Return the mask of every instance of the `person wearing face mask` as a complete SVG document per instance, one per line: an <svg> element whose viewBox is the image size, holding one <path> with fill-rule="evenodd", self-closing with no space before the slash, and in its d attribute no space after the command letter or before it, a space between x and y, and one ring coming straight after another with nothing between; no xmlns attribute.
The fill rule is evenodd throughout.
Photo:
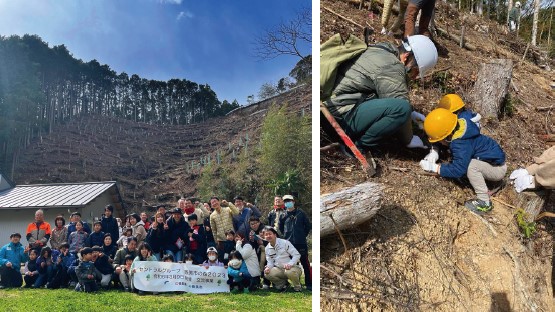
<svg viewBox="0 0 555 312"><path fill-rule="evenodd" d="M209 247L207 250L207 254L208 260L204 261L202 265L207 268L211 266L215 266L222 267L224 266L223 262L220 262L218 259L218 252L216 248L214 247Z"/></svg>
<svg viewBox="0 0 555 312"><path fill-rule="evenodd" d="M305 277L305 284L308 290L311 290L312 283L310 262L308 258L308 246L306 238L311 230L311 223L304 211L298 209L295 205L295 201L293 195L285 195L283 197L286 213L281 217L280 226L280 230L283 234L283 238L289 241L301 255L300 261L304 271Z"/></svg>
<svg viewBox="0 0 555 312"><path fill-rule="evenodd" d="M422 122L424 118L422 114L414 112L409 100L409 81L415 79L418 75L421 79L437 64L438 54L435 45L429 38L423 35L414 35L409 37L398 46L385 42L370 45L359 55L340 64L336 71L334 83L328 92L325 88L321 92L322 104L327 108L345 132L353 141L362 154L377 146L384 139L397 136L402 144L408 148L426 148L421 139L417 136L413 135L411 119L417 123ZM329 60L321 61L321 75L330 72L334 54L330 53ZM333 137L337 136L326 118L322 118L322 128ZM341 150L347 155L352 157L352 153L341 144Z"/></svg>

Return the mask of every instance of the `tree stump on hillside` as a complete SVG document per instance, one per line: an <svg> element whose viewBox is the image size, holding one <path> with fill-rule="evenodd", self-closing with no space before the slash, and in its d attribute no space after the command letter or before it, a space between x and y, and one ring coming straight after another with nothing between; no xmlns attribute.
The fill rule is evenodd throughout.
<svg viewBox="0 0 555 312"><path fill-rule="evenodd" d="M478 112L484 117L493 117L497 118L500 114L503 108L502 106L508 92L510 83L512 76L513 64L512 60L506 59L496 59L482 64L478 73L477 80L470 95L471 99L474 104L474 110Z"/></svg>
<svg viewBox="0 0 555 312"><path fill-rule="evenodd" d="M343 230L351 228L368 220L377 213L381 206L381 202L383 190L383 185L371 182L366 182L349 188L345 188L335 193L321 195L320 214L320 233L321 237L335 233L336 229Z"/></svg>
<svg viewBox="0 0 555 312"><path fill-rule="evenodd" d="M539 190L541 191L527 192L522 192L517 194L517 203L516 207L520 207L525 211L526 215L526 221L531 222L535 221L538 215L542 210L550 196L549 190Z"/></svg>

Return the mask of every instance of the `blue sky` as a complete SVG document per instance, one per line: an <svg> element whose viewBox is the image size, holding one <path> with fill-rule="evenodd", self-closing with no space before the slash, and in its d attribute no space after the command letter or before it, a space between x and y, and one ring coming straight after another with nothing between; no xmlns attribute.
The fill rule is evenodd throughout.
<svg viewBox="0 0 555 312"><path fill-rule="evenodd" d="M247 96L251 94L257 95L260 86L266 82L276 82L280 78L286 76L300 58L289 56L281 56L269 61L260 61L253 56L253 43L256 36L284 21L292 19L303 7L311 7L311 0L237 1L145 0L30 0L22 1L0 0L0 35L10 35L37 34L51 46L65 44L74 57L86 62L96 58L101 64L106 64L119 73L123 71L149 79L166 80L173 78L186 79L202 84L208 83L216 93L221 101L237 99L240 104L245 104ZM301 46L305 55L310 53L310 44Z"/></svg>

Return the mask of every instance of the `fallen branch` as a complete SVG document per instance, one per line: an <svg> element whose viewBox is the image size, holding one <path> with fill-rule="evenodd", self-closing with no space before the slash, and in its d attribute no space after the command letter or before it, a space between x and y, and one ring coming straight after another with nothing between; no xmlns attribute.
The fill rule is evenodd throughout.
<svg viewBox="0 0 555 312"><path fill-rule="evenodd" d="M520 209L517 207L500 200L496 198L492 197L491 200L495 201L509 207L514 209L516 210Z"/></svg>
<svg viewBox="0 0 555 312"><path fill-rule="evenodd" d="M364 26L361 25L348 18L341 15L328 8L324 6L322 6L322 8L330 13L331 13L359 27L363 29L364 29Z"/></svg>
<svg viewBox="0 0 555 312"><path fill-rule="evenodd" d="M552 106L540 107L536 107L536 111L548 111L554 108L554 105L550 105Z"/></svg>
<svg viewBox="0 0 555 312"><path fill-rule="evenodd" d="M439 33L445 36L455 42L459 44L461 43L461 38L458 36L450 33L443 29L438 26L436 28ZM473 45L466 42L464 42L464 48L471 51L475 51L477 48Z"/></svg>
<svg viewBox="0 0 555 312"><path fill-rule="evenodd" d="M397 167L389 167L389 169L403 172L407 172L411 170L407 168Z"/></svg>
<svg viewBox="0 0 555 312"><path fill-rule="evenodd" d="M335 142L320 148L320 152L324 152L330 150L339 148L340 144L336 142Z"/></svg>
<svg viewBox="0 0 555 312"><path fill-rule="evenodd" d="M336 231L340 237L341 240L343 244L344 250L346 253L348 249L347 246L345 239L342 233L339 229L336 222L335 221L332 214L329 215L329 216L333 223Z"/></svg>
<svg viewBox="0 0 555 312"><path fill-rule="evenodd" d="M440 69L437 70L424 76L424 78L427 78L433 76L435 74L451 69L452 66L450 66Z"/></svg>

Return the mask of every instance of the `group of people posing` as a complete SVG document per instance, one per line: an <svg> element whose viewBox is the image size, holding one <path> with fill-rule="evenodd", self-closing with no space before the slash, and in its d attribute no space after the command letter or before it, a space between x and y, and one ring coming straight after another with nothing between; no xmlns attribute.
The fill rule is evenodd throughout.
<svg viewBox="0 0 555 312"><path fill-rule="evenodd" d="M135 261L155 261L182 262L190 265L226 267L229 275L228 283L233 291L250 292L259 288L286 291L290 284L294 291L302 291L300 279L304 269L306 289L311 290L311 269L308 254L307 237L311 229L311 224L306 214L295 206L295 201L292 195L274 197L274 205L267 217L267 227L262 223L260 210L239 196L234 199L234 204L213 196L206 204L183 198L178 201L178 206L166 212L165 206L158 206L155 215L149 218L146 212L129 214L124 222L113 216L114 206L107 205L103 216L93 223L92 231L88 223L82 221L79 212L72 213L68 225L63 216L57 216L53 229L44 219L44 211L36 210L35 221L28 225L26 233L27 245L21 244L21 233L10 234L11 242L0 249L0 287L23 287L41 287L52 288L69 287L89 292L100 289L118 288L134 292L133 278Z"/></svg>

